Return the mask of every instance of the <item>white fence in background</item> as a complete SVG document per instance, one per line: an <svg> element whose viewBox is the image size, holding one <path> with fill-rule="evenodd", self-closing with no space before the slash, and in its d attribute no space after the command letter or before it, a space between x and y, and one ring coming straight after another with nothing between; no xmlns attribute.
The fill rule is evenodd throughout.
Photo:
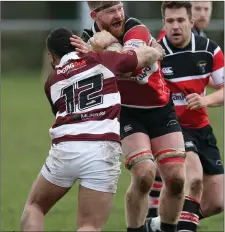
<svg viewBox="0 0 225 232"><path fill-rule="evenodd" d="M41 31L45 30L48 31L55 28L61 27L65 27L78 31L82 31L84 27L87 28L85 27L91 26L91 22L85 23L86 25L82 22L82 19L75 19L73 20L1 20L0 23L0 30L4 32L5 31ZM149 29L155 31L155 30L159 30L162 26L162 21L159 19L140 19ZM207 31L223 31L224 29L224 20L222 19L212 19L207 29Z"/></svg>

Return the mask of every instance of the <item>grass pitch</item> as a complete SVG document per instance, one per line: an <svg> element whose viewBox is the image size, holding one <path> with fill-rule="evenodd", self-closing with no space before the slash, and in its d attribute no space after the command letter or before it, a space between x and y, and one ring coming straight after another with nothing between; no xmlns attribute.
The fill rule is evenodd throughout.
<svg viewBox="0 0 225 232"><path fill-rule="evenodd" d="M47 156L51 143L48 131L54 120L53 116L44 93L42 84L39 75L16 75L6 76L2 78L2 115L1 130L2 134L1 169L1 207L2 231L20 231L19 225L22 212L27 196L33 181L35 179ZM46 230L51 231L74 231L76 227L77 195L77 184L49 213L46 218ZM114 203L112 212L108 222L105 227L106 231L126 231L124 205L124 196L130 180L130 173L122 166L123 169ZM209 109L210 119L216 135L221 153L223 154L223 133L224 129L223 118L223 108ZM224 231L223 226L223 214L221 214L201 221L200 231Z"/></svg>

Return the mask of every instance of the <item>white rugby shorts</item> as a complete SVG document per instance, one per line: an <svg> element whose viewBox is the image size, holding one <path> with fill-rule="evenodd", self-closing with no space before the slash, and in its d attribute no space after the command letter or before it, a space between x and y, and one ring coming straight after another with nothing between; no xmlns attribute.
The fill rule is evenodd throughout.
<svg viewBox="0 0 225 232"><path fill-rule="evenodd" d="M73 142L63 142L56 145L52 145L45 163L42 168L41 172L44 177L50 182L58 186L68 188L72 187L76 180L80 178L80 184L85 187L91 189L98 191L115 193L116 192L118 180L121 172L120 165L121 165L120 158L122 152L120 144L118 142L106 141L75 141Z"/></svg>

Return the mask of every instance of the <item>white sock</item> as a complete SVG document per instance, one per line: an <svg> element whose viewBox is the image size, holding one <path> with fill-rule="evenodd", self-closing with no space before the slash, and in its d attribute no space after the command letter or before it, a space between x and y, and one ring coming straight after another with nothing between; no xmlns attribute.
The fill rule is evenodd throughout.
<svg viewBox="0 0 225 232"><path fill-rule="evenodd" d="M158 231L156 230L160 230L161 220L160 221L160 216L157 217L153 218L152 217L151 224L150 225L153 232Z"/></svg>

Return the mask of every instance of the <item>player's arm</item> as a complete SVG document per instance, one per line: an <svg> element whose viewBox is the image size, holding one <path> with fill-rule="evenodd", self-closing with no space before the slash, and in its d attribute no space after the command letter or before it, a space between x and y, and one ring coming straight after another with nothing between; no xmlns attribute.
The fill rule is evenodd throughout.
<svg viewBox="0 0 225 232"><path fill-rule="evenodd" d="M142 47L127 51L123 52L107 51L95 53L92 54L99 62L111 70L114 74L119 75L121 74L134 72L136 69L148 66L152 63L152 53L154 53L159 59L159 53L153 48L149 47L145 46L147 47Z"/></svg>
<svg viewBox="0 0 225 232"><path fill-rule="evenodd" d="M76 47L76 51L82 53L86 53L92 51L96 51L96 52L105 50L108 47L112 44L116 42L118 42L118 40L108 32L104 30L102 31L97 33L92 36L94 37L87 38L84 36L81 37L81 38L75 35L73 35L70 39L72 45ZM88 42L85 42L86 41Z"/></svg>
<svg viewBox="0 0 225 232"><path fill-rule="evenodd" d="M213 59L213 64L211 76L211 79L209 83L209 86L213 87L216 91L213 93L202 97L196 93L191 94L186 97L189 109L193 110L199 109L203 107L216 107L223 106L224 104L224 56L219 46L218 46L210 41L211 45L214 46Z"/></svg>
<svg viewBox="0 0 225 232"><path fill-rule="evenodd" d="M222 51L219 46L217 46L213 41L212 44L215 45L215 47L213 55L213 64L212 71L208 86L209 86L217 91L204 97L205 102L206 100L206 105L209 107L215 107L222 106L224 103L224 56Z"/></svg>
<svg viewBox="0 0 225 232"><path fill-rule="evenodd" d="M214 93L207 95L204 97L203 96L206 106L207 107L216 107L223 106L224 104L224 87L219 88L221 89L215 91Z"/></svg>

